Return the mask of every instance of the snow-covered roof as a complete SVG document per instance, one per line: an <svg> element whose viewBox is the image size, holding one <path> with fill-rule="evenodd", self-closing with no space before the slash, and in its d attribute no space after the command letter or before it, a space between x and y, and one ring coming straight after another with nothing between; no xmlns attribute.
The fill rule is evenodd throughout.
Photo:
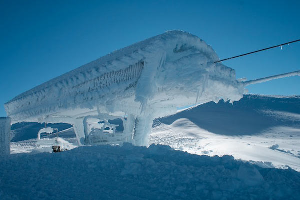
<svg viewBox="0 0 300 200"><path fill-rule="evenodd" d="M212 63L219 58L212 48L199 38L189 33L181 31L169 31L160 35L145 40L116 51L44 83L17 96L5 104L5 108L8 115L15 121L36 121L50 115L63 115L69 117L73 117L78 114L92 111L96 111L98 106L108 105L114 104L114 109L120 110L118 106L118 102L124 104L133 105L132 101L142 104L152 98L154 104L160 102L163 95L176 95L174 93L170 94L171 88L179 89L180 88L185 90L187 99L191 96L189 92L194 93L198 93L200 85L203 94L206 86L204 80L219 81L218 85L211 85L217 87L206 94L205 102L222 98L235 100L241 97L240 91L235 91L235 74L234 70L223 65ZM164 94L154 97L157 90L165 90ZM198 102L201 98L199 93L193 103L203 103ZM190 103L183 99L183 105ZM222 87L231 88L226 92ZM181 100L172 103L173 107ZM120 101L120 99L127 99L126 102ZM178 82L174 85L174 80ZM109 112L113 112L111 108ZM128 111L120 109L124 112ZM233 84L232 88L229 87Z"/></svg>

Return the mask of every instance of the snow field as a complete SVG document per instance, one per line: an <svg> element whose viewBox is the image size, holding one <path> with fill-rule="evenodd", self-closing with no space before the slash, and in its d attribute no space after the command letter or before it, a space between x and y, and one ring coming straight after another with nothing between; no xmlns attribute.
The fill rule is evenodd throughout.
<svg viewBox="0 0 300 200"><path fill-rule="evenodd" d="M235 159L240 159L254 162L265 167L272 167L285 168L290 167L300 172L300 147L299 143L300 139L300 101L299 96L288 97L252 95L245 95L241 100L232 104L222 101L216 104L212 102L187 110L178 113L164 118L158 119L160 125L153 128L150 138L150 143L168 145L175 149L181 150L196 154L213 156L216 155L233 155Z"/></svg>
<svg viewBox="0 0 300 200"><path fill-rule="evenodd" d="M174 150L167 146L153 145L147 147L137 147L127 143L122 146L101 146L81 147L68 151L59 153L19 154L12 155L8 158L2 158L0 164L0 199L7 199L300 199L300 174L292 169L261 168L252 164L235 160L232 156L214 157L194 155L184 152Z"/></svg>
<svg viewBox="0 0 300 200"><path fill-rule="evenodd" d="M167 125L163 124L159 127L155 127L150 137L151 143L168 145L175 149L189 152L193 154L214 156L215 155L223 156L224 155L232 155L236 159L240 159L254 162L259 165L266 167L286 168L290 167L300 172L300 159L299 154L300 150L299 143L300 139L299 134L293 137L290 137L295 130L291 130L285 127L269 130L270 131L258 136L227 136L214 134L198 127L192 122L187 119L179 119L171 125ZM300 129L296 129L297 133L299 133ZM284 131L284 133L280 135L280 131ZM284 136L288 133L288 137Z"/></svg>
<svg viewBox="0 0 300 200"><path fill-rule="evenodd" d="M38 132L43 126L39 124L16 124L13 129L14 141L11 145L11 150L13 154L5 158L0 158L0 199L172 199L291 199L300 199L300 177L299 173L300 165L300 151L299 147L300 135L299 115L300 111L299 97L272 97L252 95L247 95L238 102L231 104L223 102L204 104L198 107L180 112L175 115L155 120L150 139L151 144L149 148L132 146L126 143L122 146L88 146L72 149L77 145L73 128L65 124L55 125L48 125L60 129L56 142L56 135L41 136L41 140L36 140ZM51 153L51 145L58 141L72 150L59 153ZM154 144L164 144L172 146L163 146ZM37 153L45 151L49 153ZM176 151L171 148L182 150Z"/></svg>

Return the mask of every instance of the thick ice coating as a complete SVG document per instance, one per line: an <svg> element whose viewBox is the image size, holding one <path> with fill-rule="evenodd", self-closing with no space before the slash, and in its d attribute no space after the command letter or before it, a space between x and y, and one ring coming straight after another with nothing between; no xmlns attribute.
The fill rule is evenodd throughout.
<svg viewBox="0 0 300 200"><path fill-rule="evenodd" d="M12 118L13 122L29 121L36 122L64 122L73 124L78 140L81 144L109 142L109 134L116 134L115 141L124 142L131 142L137 145L147 145L153 119L176 113L178 107L204 103L222 99L234 101L238 100L243 96L244 85L237 81L234 70L219 63L213 63L219 58L212 48L196 36L180 31L170 31L114 52L40 85L19 95L5 104L7 115Z"/></svg>

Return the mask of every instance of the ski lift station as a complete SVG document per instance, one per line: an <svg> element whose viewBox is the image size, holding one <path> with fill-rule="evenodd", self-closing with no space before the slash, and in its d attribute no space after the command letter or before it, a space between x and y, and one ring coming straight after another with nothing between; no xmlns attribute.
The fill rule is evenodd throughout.
<svg viewBox="0 0 300 200"><path fill-rule="evenodd" d="M248 81L236 79L235 70L222 64L214 50L198 37L183 31L170 31L116 51L42 84L17 96L4 105L9 118L1 119L3 123L1 133L3 135L8 134L3 127L7 127L7 123L28 122L51 123L68 123L73 126L79 145L85 145L129 142L135 145L147 145L153 119L175 114L178 108L193 105L198 105L213 101L217 102L221 99L232 102L240 100L244 94L245 86L270 80L290 76L300 75L299 71Z"/></svg>

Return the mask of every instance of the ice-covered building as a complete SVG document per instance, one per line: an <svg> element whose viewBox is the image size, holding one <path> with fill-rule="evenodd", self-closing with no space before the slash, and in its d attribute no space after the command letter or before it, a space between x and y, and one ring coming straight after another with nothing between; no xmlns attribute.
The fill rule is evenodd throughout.
<svg viewBox="0 0 300 200"><path fill-rule="evenodd" d="M214 63L219 59L213 49L197 36L181 31L170 31L132 45L114 52L42 84L17 96L5 104L7 115L11 118L13 123L22 121L56 123L63 122L72 124L80 144L103 143L111 141L131 142L137 145L147 145L153 119L176 113L178 107L200 104L221 99L233 101L239 100L243 95L245 83L237 81L234 70L220 63Z"/></svg>

